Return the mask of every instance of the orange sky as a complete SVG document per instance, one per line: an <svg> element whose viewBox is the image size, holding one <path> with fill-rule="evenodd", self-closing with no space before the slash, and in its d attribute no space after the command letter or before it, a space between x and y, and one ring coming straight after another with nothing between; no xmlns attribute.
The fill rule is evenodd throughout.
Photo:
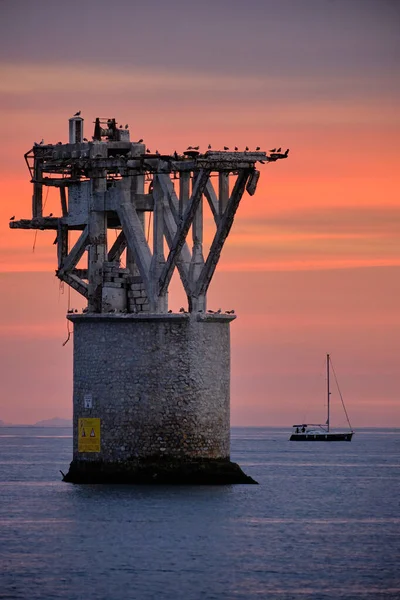
<svg viewBox="0 0 400 600"><path fill-rule="evenodd" d="M290 149L289 160L261 167L262 176L255 197L244 196L209 293L209 307L235 308L239 318L232 324L232 424L289 425L306 417L322 418L324 392L323 365L326 352L331 352L353 426L400 426L400 334L400 293L399 76L398 72L399 42L394 23L400 12L396 3L368 0L351 3L305 0L300 11L295 0L250 2L253 17L250 21L242 3L231 1L228 16L222 2L213 3L212 20L206 20L208 1L202 11L187 3L173 2L161 19L150 18L162 5L153 0L141 9L117 0L118 15L127 15L111 42L106 40L114 26L106 27L100 39L93 33L102 22L99 4L88 0L81 10L81 22L74 30L80 44L71 43L72 12L43 0L38 10L7 0L1 27L0 94L3 142L0 147L0 345L2 378L0 420L27 423L54 416L70 417L72 409L72 343L62 346L66 338L67 290L62 293L54 274L56 259L52 233L8 230L8 217L28 218L31 210L31 189L23 155L35 141L67 141L68 118L80 108L89 135L95 116L115 117L130 126L132 140L143 137L148 147L161 152L180 151L190 145L282 147ZM175 279L171 293L170 307L177 310L185 300ZM58 212L57 197L50 192L45 205L49 212ZM206 241L212 238L212 220L207 218ZM185 14L185 28L178 28L176 18ZM80 308L84 303L72 292L72 301ZM53 27L62 21L65 27L55 35Z"/></svg>

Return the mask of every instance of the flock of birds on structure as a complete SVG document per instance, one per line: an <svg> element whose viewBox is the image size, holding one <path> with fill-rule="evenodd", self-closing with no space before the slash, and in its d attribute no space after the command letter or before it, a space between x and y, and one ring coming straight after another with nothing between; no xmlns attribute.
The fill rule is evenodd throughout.
<svg viewBox="0 0 400 600"><path fill-rule="evenodd" d="M273 159L273 155L282 155L287 157L289 153L289 148L283 153L281 147L277 148L274 148L269 151ZM185 152L189 154L191 152L199 152L201 146L188 146ZM160 156L160 152L157 150L153 153L150 148L146 148L146 154L152 154L150 155ZM247 146L246 145L244 152L257 152L261 150L261 147L257 146L254 151ZM132 153L128 153L124 155L116 155L116 158L130 158ZM176 161L177 160L183 157L176 152L178 151L174 151L173 155ZM33 146L40 146L44 144L43 138L40 143L35 142ZM230 147L224 145L223 150L226 151L230 151ZM137 144L141 144L144 140L142 138L135 142ZM238 152L240 151L236 145L233 151ZM208 150L212 150L212 145L208 143ZM58 141L56 145L62 145L62 141ZM104 157L100 154L95 157L98 158L102 158ZM87 138L83 138L84 143L89 141ZM260 160L260 164L265 164L264 161ZM125 125L125 129L128 129L129 125ZM123 128L122 124L119 128Z"/></svg>
<svg viewBox="0 0 400 600"><path fill-rule="evenodd" d="M200 146L188 146L187 151L193 150L194 151L198 151L200 148ZM275 148L270 150L269 152L271 153L275 153L279 154L282 150L280 146L279 148ZM247 145L244 150L244 152L252 152L252 149L251 151ZM224 151L228 151L231 149L227 146L223 146ZM257 151L261 151L261 150L260 146L257 146L254 151L259 152ZM238 147L236 146L235 145L234 150L236 152L240 151ZM212 148L211 144L208 145L208 150L211 150ZM287 149L285 153L289 154L289 149Z"/></svg>
<svg viewBox="0 0 400 600"><path fill-rule="evenodd" d="M117 310L119 309L112 309L107 312L112 313L128 313L127 309ZM207 313L212 314L221 314L223 309L219 309L215 311L211 310L212 309L207 310ZM78 313L78 310L70 307L67 311L68 314ZM224 311L224 314L235 314L235 310L233 309ZM183 306L179 310L180 313L188 314L189 311L185 310ZM82 313L88 313L88 308L86 307L82 309ZM168 314L173 314L173 310L168 310ZM204 311L199 309L197 312L201 313Z"/></svg>
<svg viewBox="0 0 400 600"><path fill-rule="evenodd" d="M281 147L277 148L274 148L269 151L272 154L276 154L278 155L283 154L283 156L287 157L289 152L289 148L283 153ZM196 146L187 146L186 152L192 151L197 152L200 150L200 146L198 145ZM126 123L124 127L121 123L118 128L122 129L125 128L125 130L129 130L129 125ZM34 146L39 146L44 144L43 138L40 143L35 142ZM243 152L253 152L247 145ZM181 158L176 151L174 151L174 158L176 159ZM73 115L76 117L82 115L80 110ZM153 153L148 147L145 152L148 154L153 154ZM143 139L141 137L136 143L138 144L143 143ZM231 149L227 146L223 146L224 151L228 151ZM255 147L255 153L261 150L260 146ZM118 158L125 158L129 155L117 155ZM240 151L236 145L233 150L236 152ZM208 150L212 150L212 145L208 143ZM83 142L88 142L88 138L83 138ZM159 155L160 154L157 149L154 154ZM62 142L58 142L57 145L62 145ZM258 161L263 164L263 161Z"/></svg>
<svg viewBox="0 0 400 600"><path fill-rule="evenodd" d="M273 155L282 155L287 157L289 153L289 148L284 152L282 152L282 147L270 149L269 153ZM189 154L191 152L199 152L201 146L188 146L185 152ZM258 145L253 151L247 145L243 152L257 152L262 150ZM161 155L157 149L154 153L148 147L146 150L146 154L150 154ZM177 159L181 158L178 153L174 151L174 157L177 161ZM230 151L230 147L224 145L223 150L226 151ZM235 146L233 151L240 152L239 147ZM212 145L208 143L208 150L212 150ZM136 142L138 144L143 142L143 139L141 139ZM265 163L262 160L258 162Z"/></svg>
<svg viewBox="0 0 400 600"><path fill-rule="evenodd" d="M14 215L10 217L9 220L10 221L14 221L15 219L15 215ZM53 217L53 213L51 213L47 216L49 217Z"/></svg>
<svg viewBox="0 0 400 600"><path fill-rule="evenodd" d="M282 147L270 149L269 151L270 155L270 160L275 160L280 157L287 157L289 153L289 148L284 152L282 152ZM188 146L186 152L188 155L192 152L198 152L200 149L200 145L195 146ZM145 153L159 156L160 154L157 149L154 154L148 147ZM180 155L175 150L173 154L175 161L184 157ZM131 152L124 155L116 155L116 158L130 158ZM40 143L35 142L34 146L39 146L44 144L43 138ZM247 145L243 152L253 152ZM77 117L81 115L81 111L77 111L73 116ZM231 149L227 146L223 146L223 151L228 151ZM260 146L256 146L255 153L261 150ZM134 143L138 144L143 143L143 138ZM234 145L234 151L238 153L239 148ZM212 150L212 145L208 143L208 150ZM125 130L129 128L129 124L125 124ZM88 138L83 138L83 142L88 142ZM15 220L15 216L12 216L9 221ZM102 155L97 155L96 158L103 158ZM261 165L266 163L262 160L260 160ZM122 129L124 125L119 125L120 129ZM62 142L58 142L57 145L62 145ZM49 217L53 216L51 212Z"/></svg>
<svg viewBox="0 0 400 600"><path fill-rule="evenodd" d="M212 314L220 314L222 313L222 309L220 307L218 310L214 311L210 309L211 310L207 310L207 313ZM235 312L235 310L229 310L225 311L225 314L234 314ZM182 306L179 310L180 313L188 313ZM204 311L202 310L201 309L196 312L202 313ZM169 313L173 313L172 309L167 312Z"/></svg>

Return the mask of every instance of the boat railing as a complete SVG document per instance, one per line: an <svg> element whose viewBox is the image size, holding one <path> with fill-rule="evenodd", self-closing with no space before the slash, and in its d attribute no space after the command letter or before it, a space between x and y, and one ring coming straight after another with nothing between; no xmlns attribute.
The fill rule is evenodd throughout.
<svg viewBox="0 0 400 600"><path fill-rule="evenodd" d="M327 429L327 424L315 424L310 423L306 424L303 424L293 425L293 429L294 427L296 431L296 433L306 433L310 430L308 428L318 427L319 428L324 432L329 432L328 427Z"/></svg>
<svg viewBox="0 0 400 600"><path fill-rule="evenodd" d="M324 428L328 425L326 423L324 424L317 424L310 423L306 424L301 424L293 425L293 427L320 427Z"/></svg>

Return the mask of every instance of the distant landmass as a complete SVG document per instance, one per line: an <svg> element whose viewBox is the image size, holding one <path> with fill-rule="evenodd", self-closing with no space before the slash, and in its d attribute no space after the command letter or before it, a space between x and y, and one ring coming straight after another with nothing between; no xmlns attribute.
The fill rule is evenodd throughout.
<svg viewBox="0 0 400 600"><path fill-rule="evenodd" d="M72 419L67 419L56 417L52 418L39 421L34 424L29 426L38 427L72 427ZM9 423L4 421L0 419L0 427L7 427L28 426L24 424L19 424Z"/></svg>
<svg viewBox="0 0 400 600"><path fill-rule="evenodd" d="M71 427L72 425L72 419L66 419L55 417L53 418L39 421L33 425L36 427Z"/></svg>

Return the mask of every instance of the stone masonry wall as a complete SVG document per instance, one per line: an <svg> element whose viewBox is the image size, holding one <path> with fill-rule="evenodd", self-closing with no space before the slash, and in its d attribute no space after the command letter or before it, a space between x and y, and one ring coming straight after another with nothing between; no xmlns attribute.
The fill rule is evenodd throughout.
<svg viewBox="0 0 400 600"><path fill-rule="evenodd" d="M186 314L150 315L114 314L71 315L74 326L74 460L121 461L156 456L186 460L193 458L229 458L230 448L230 341L229 322L234 318L226 315L204 316ZM78 418L101 418L101 453L78 452ZM92 408L84 408L84 397L91 394Z"/></svg>
<svg viewBox="0 0 400 600"><path fill-rule="evenodd" d="M149 312L150 308L149 302L143 281L140 276L132 276L129 269L120 267L120 260L110 261L103 262L103 276L102 309L103 312L133 312L131 313Z"/></svg>

